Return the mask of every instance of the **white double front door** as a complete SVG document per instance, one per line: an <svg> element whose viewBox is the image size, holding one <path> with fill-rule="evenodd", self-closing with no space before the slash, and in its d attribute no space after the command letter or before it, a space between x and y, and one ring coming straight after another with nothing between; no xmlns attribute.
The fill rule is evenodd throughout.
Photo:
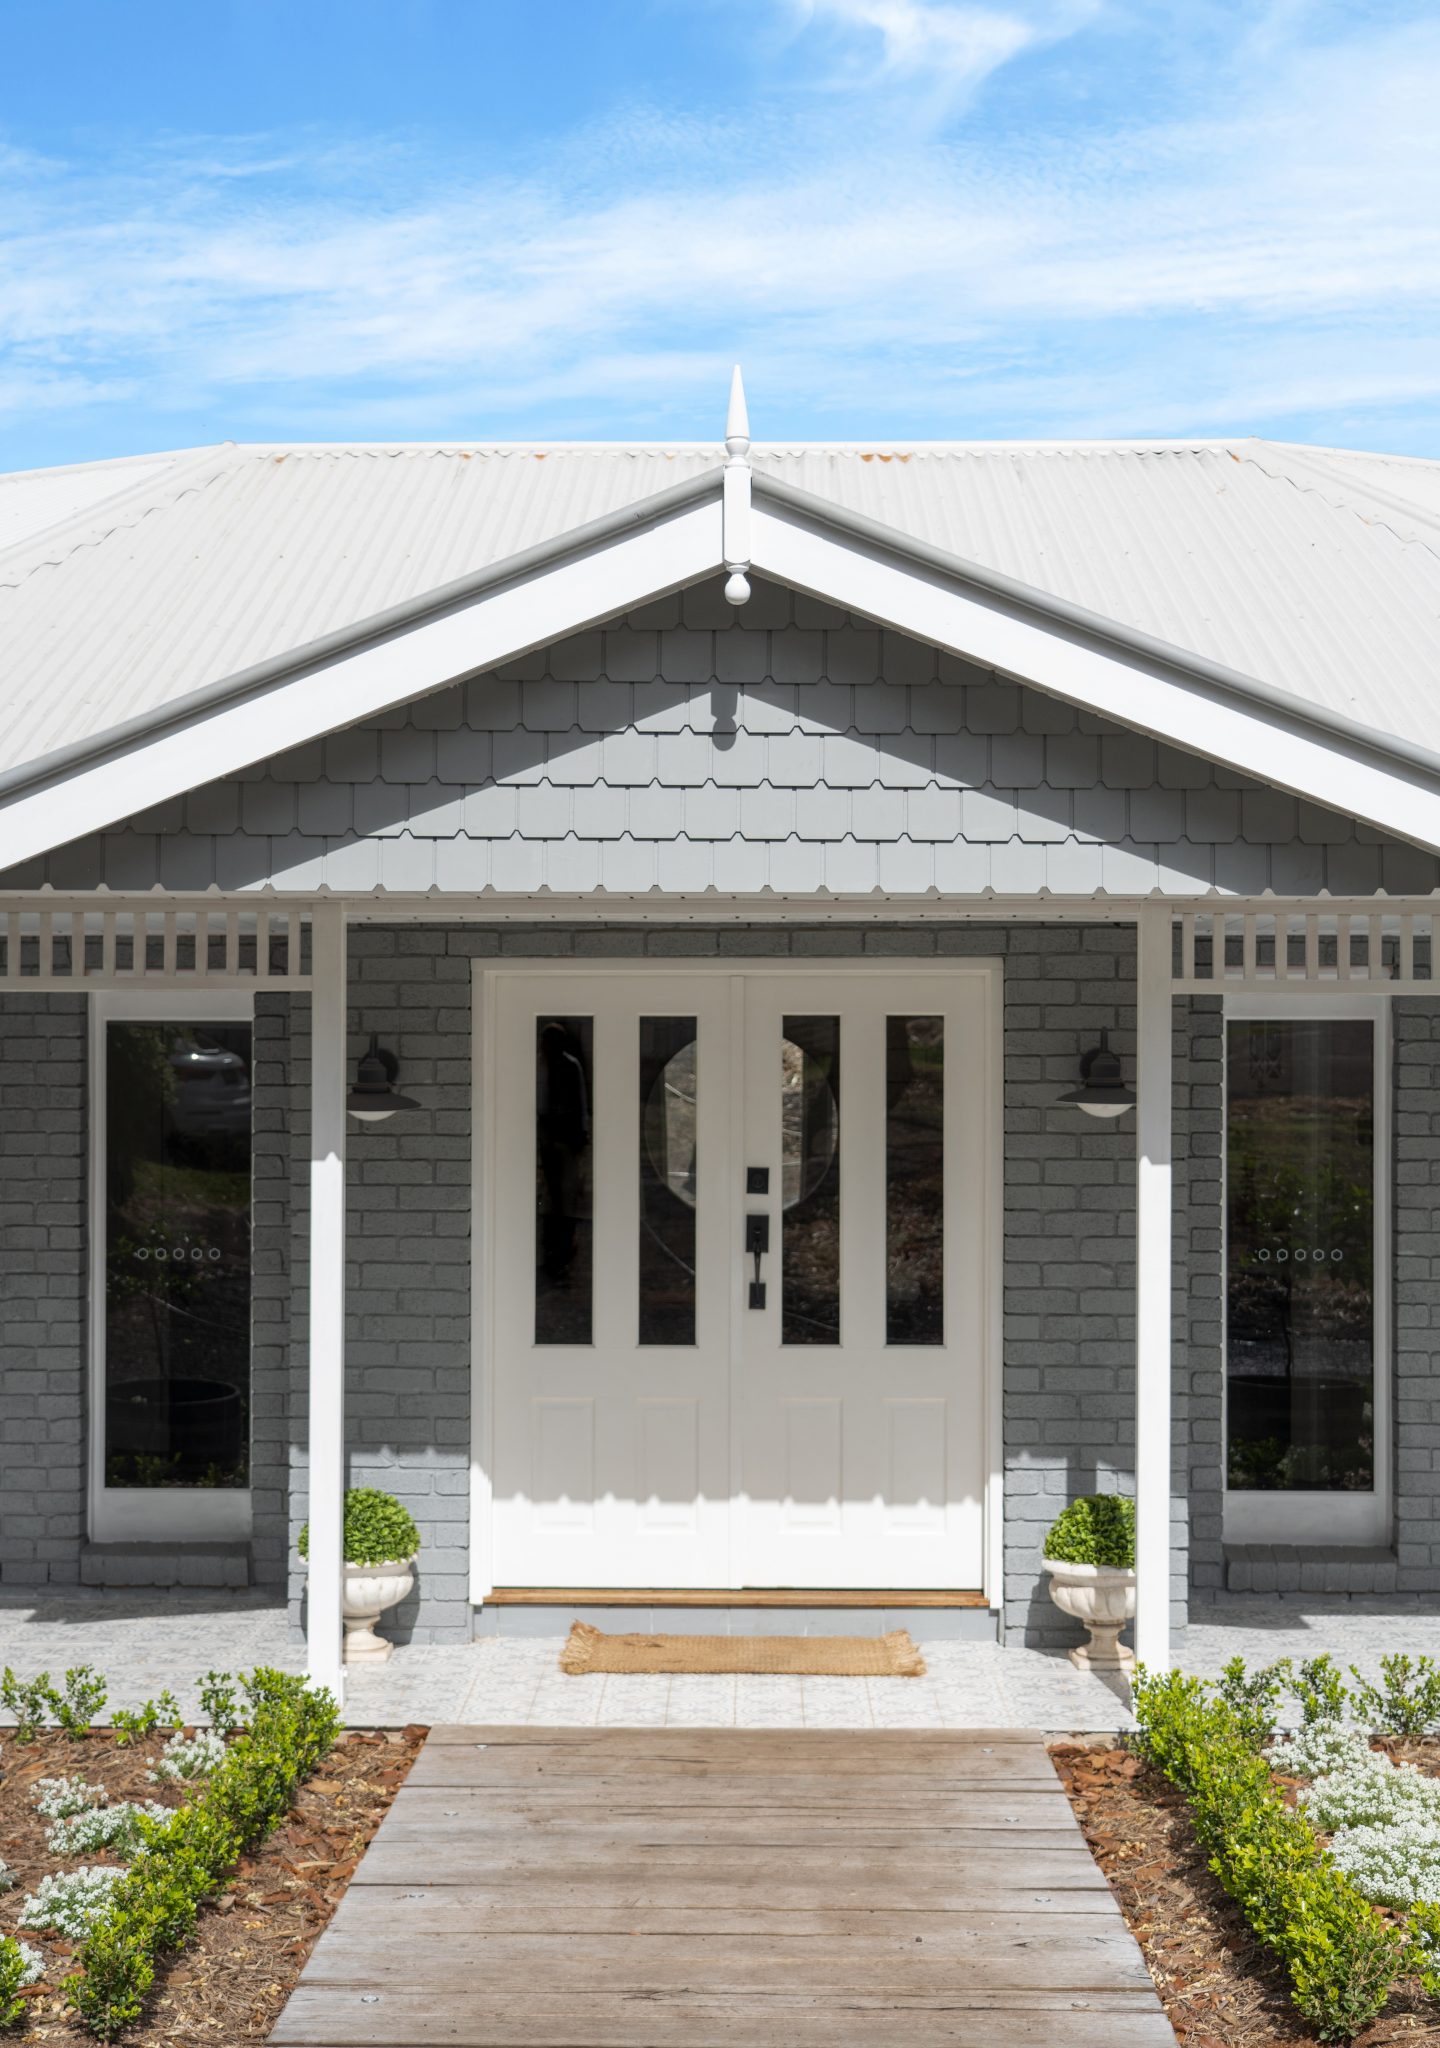
<svg viewBox="0 0 1440 2048"><path fill-rule="evenodd" d="M489 1584L511 1587L978 1589L984 1569L991 1257L1000 1229L991 1182L998 1054L994 971L983 962L927 971L649 970L490 971L479 978L486 1132L480 1306L487 1420L479 1448L491 1502Z"/></svg>

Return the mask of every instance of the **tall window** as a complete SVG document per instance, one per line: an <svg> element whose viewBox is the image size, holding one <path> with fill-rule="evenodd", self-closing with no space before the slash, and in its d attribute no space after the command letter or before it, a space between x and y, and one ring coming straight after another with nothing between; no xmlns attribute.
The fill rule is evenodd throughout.
<svg viewBox="0 0 1440 2048"><path fill-rule="evenodd" d="M1227 1022L1226 1253L1228 1481L1232 1493L1360 1493L1376 1486L1375 1121L1375 1028L1371 1019L1318 1015L1270 1019L1232 1018Z"/></svg>
<svg viewBox="0 0 1440 2048"><path fill-rule="evenodd" d="M249 1484L251 1266L251 1024L243 1022L111 1021L105 1026L104 1329L104 1485L110 1489L246 1489Z"/></svg>

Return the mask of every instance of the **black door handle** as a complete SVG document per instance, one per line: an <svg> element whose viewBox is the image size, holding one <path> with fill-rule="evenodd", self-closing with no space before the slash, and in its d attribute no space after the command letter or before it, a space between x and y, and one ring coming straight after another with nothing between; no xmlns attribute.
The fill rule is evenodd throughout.
<svg viewBox="0 0 1440 2048"><path fill-rule="evenodd" d="M754 1275L749 1287L749 1307L753 1310L765 1308L766 1288L760 1276L762 1256L769 1252L770 1244L770 1218L768 1213L746 1213L745 1222L744 1251L754 1259Z"/></svg>

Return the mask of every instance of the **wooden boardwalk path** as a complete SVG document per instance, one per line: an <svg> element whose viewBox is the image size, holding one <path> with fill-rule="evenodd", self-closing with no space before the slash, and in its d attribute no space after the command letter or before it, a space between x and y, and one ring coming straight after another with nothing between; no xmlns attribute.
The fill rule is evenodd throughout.
<svg viewBox="0 0 1440 2048"><path fill-rule="evenodd" d="M435 1728L269 2038L276 2048L811 2048L1175 2048L1139 1951L1090 1855L1038 1735L1015 1732L478 1728Z"/></svg>

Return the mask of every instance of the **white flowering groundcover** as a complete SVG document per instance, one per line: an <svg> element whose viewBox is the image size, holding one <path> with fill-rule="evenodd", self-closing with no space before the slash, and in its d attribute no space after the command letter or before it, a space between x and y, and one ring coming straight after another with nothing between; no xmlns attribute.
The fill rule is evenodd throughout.
<svg viewBox="0 0 1440 2048"><path fill-rule="evenodd" d="M57 1866L34 1879L35 1847L28 1858L32 1875L28 1891L0 1853L0 1895L8 1894L0 1921L0 2012L8 1995L64 1976L71 1966L68 1949L52 1956L50 1942L82 1942L132 1858L143 1848L148 1827L166 1819L174 1807L159 1800L115 1797L79 1770L36 1778L22 1795L27 1745L9 1736L0 1751L0 1781L5 1785L12 1828L24 1804L38 1821L47 1823L41 1854ZM127 1761L121 1783L143 1777L182 1796L205 1780L227 1753L224 1738L208 1728L189 1736L174 1732L148 1769L143 1769L143 1753L127 1757L123 1747L90 1752L80 1740L75 1753ZM5 1848L4 1809L0 1807L0 1849Z"/></svg>
<svg viewBox="0 0 1440 2048"><path fill-rule="evenodd" d="M1316 1831L1329 1836L1329 1852L1362 1894L1374 1904L1403 1910L1440 1901L1440 1780L1405 1762L1397 1763L1371 1746L1368 1736L1358 1728L1322 1720L1274 1744L1268 1754L1273 1769L1307 1781L1298 1797Z"/></svg>

